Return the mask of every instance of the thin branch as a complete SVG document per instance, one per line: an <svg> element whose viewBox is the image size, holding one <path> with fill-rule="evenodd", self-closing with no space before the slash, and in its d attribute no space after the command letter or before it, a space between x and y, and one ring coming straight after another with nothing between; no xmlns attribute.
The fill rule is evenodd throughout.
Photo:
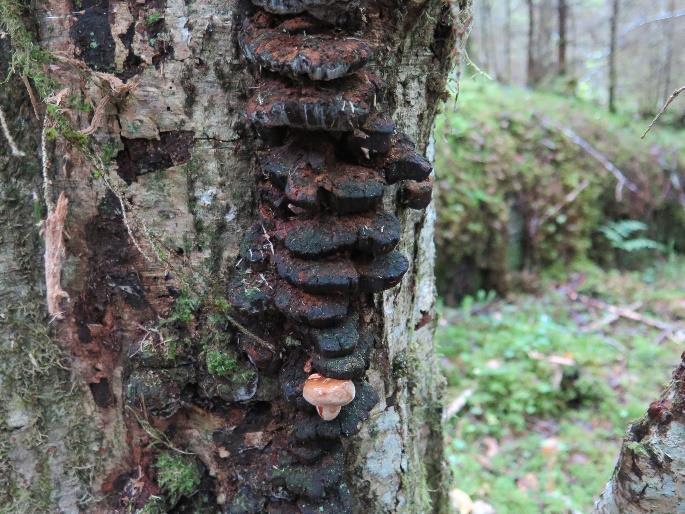
<svg viewBox="0 0 685 514"><path fill-rule="evenodd" d="M5 116L4 110L0 106L0 123L5 138L9 144L12 155L16 157L22 157L26 155L25 153L18 148L10 132Z"/></svg>
<svg viewBox="0 0 685 514"><path fill-rule="evenodd" d="M671 95L667 100L664 105L659 112L652 121L641 137L643 140L647 134L652 128L663 114L671 103L685 90L685 86L682 86L674 91Z"/></svg>
<svg viewBox="0 0 685 514"><path fill-rule="evenodd" d="M26 75L21 75L21 78L24 84L30 99L34 114L37 120L41 120L40 111L41 111L40 104Z"/></svg>

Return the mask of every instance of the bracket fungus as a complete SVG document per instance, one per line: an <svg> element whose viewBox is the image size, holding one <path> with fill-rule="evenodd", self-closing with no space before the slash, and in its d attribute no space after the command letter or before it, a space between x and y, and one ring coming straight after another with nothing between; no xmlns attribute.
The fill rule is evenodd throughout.
<svg viewBox="0 0 685 514"><path fill-rule="evenodd" d="M356 16L357 0L252 0L257 10L244 20L237 40L255 80L243 115L255 133L255 170L258 204L256 221L245 234L226 294L244 326L269 341L275 351L252 345L246 337L241 343L261 374L278 373L279 410L290 425L287 436L273 439L270 449L281 452L273 459L291 474L260 476L262 503L269 503L270 487L284 488L283 499L293 510L352 513L349 491L343 479L344 447L339 439L356 434L380 398L366 377L372 352L380 343L378 324L374 320L374 295L400 284L411 263L397 247L402 233L401 208L423 209L430 201L432 167L406 135L399 133L393 120L387 115L382 80L368 69L376 39L368 25L351 21ZM335 463L336 473L323 480L320 469Z"/></svg>
<svg viewBox="0 0 685 514"><path fill-rule="evenodd" d="M305 400L316 407L318 413L323 420L328 421L335 419L340 412L342 406L349 404L355 397L355 388L354 383L350 380L342 380L326 377L315 372L309 376L305 382L303 389L303 396Z"/></svg>

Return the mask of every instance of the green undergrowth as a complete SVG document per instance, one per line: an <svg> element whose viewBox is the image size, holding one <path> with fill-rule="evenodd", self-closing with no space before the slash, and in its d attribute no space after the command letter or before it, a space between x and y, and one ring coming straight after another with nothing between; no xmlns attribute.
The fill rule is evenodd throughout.
<svg viewBox="0 0 685 514"><path fill-rule="evenodd" d="M682 341L665 337L662 332L644 323L623 319L610 323L606 321L607 311L576 301L572 293L622 307L630 306L643 315L683 330L685 315L681 278L685 273L685 257L660 261L642 271L604 271L590 262L576 264L565 277L547 276L541 278L545 294L511 294L506 301L484 292L464 300L459 309L443 308L437 334L444 372L448 380L447 407L461 397L466 404L448 420L446 434L447 457L456 477L452 486L494 506L498 514L553 514L590 512L594 499L610 477L627 424L643 415L649 403L656 398L680 359Z"/></svg>
<svg viewBox="0 0 685 514"><path fill-rule="evenodd" d="M552 267L564 267L573 260L589 258L603 265L636 268L643 266L659 253L685 250L685 213L672 184L685 181L685 139L680 132L658 126L643 141L639 138L649 122L620 115L611 115L594 105L570 97L504 86L481 78L464 78L457 104L450 105L438 119L436 135L436 174L438 218L436 233L438 248L438 286L446 301L453 301L481 289L504 292L528 284L529 274ZM565 134L570 129L617 167L631 184L618 189L616 177ZM641 222L645 227L618 240L610 238L616 223ZM630 242L635 239L657 243L644 246Z"/></svg>

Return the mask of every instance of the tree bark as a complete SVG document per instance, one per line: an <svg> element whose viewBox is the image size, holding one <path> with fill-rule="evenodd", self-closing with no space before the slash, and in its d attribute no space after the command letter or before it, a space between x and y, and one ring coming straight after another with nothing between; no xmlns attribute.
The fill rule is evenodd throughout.
<svg viewBox="0 0 685 514"><path fill-rule="evenodd" d="M618 21L620 6L620 0L612 0L612 5L610 21L610 45L609 52L608 75L608 105L609 111L613 113L616 112L616 88L617 78L616 61L617 45Z"/></svg>
<svg viewBox="0 0 685 514"><path fill-rule="evenodd" d="M431 155L429 140L436 109L470 16L470 1L378 2L362 7L342 2L311 12L311 17L267 15L246 3L207 0L140 3L133 0L43 0L33 13L39 42L54 57L44 69L52 79L47 121L37 120L21 80L0 91L0 101L23 158L4 151L0 160L3 227L11 227L0 241L1 314L0 411L0 509L9 512L217 512L439 512L444 510L440 386L433 346L433 207L422 210L427 182L388 178L398 153L419 162L405 140L394 138L391 156L363 154L375 149L353 143L366 127L358 91L379 87L366 106L383 114L416 143L417 153ZM302 214L296 184L284 192L265 180L255 152L274 152L285 136L301 134L298 123L306 130L301 144L316 140L309 155L333 145L325 160L337 163L344 142L363 153L355 158L367 171L383 168L389 183L380 203L401 222L400 252L408 258L408 270L397 285L380 293L358 292L350 300L359 319L357 348L345 363L315 352L313 330L290 311L300 298L256 318L236 306L235 285L254 280L240 291L253 307L262 296L291 290L269 262L259 269L251 243L259 239L265 254L281 251L283 232L265 225L265 215L275 225L297 222L272 218L269 209L286 209L295 219ZM362 81L328 122L349 121L334 134L324 134L312 119L296 120L301 95L285 111L273 110L290 118L277 128L250 108L263 112L276 82L291 91L345 89L348 79L332 80L322 87L311 77L281 77L275 64L247 54L247 18L267 37L289 34L328 35L332 21L348 36L344 44L368 44L377 51L373 63L361 68ZM340 420L324 424L300 396L306 369L347 375L343 365L353 366L358 398L340 413ZM42 242L35 221L56 215L55 202L62 193L68 200L63 254L58 239L46 237L48 268L57 274L57 291L45 277ZM45 295L62 302L47 316ZM12 50L0 39L5 69ZM276 11L283 7L275 2L256 2ZM38 77L28 76L34 91L39 89ZM287 29L269 29L285 20Z"/></svg>
<svg viewBox="0 0 685 514"><path fill-rule="evenodd" d="M630 427L624 439L617 464L612 477L596 504L594 512L598 514L627 514L672 513L682 512L685 508L685 482L682 471L685 466L685 452L683 448L683 439L685 435L685 419L683 415L685 404L685 361L674 371L672 380L659 399L651 403L646 415Z"/></svg>

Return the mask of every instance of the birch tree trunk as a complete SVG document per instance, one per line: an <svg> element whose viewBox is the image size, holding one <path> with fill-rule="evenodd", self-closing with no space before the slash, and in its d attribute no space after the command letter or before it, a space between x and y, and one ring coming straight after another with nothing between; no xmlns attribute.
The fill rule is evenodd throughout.
<svg viewBox="0 0 685 514"><path fill-rule="evenodd" d="M270 72L245 61L244 20L287 19L261 13L246 2L210 0L75 0L41 0L33 11L22 11L20 0L1 0L3 28L11 37L0 39L0 61L3 77L14 58L15 76L0 87L0 101L14 145L26 155L13 155L7 137L0 142L0 217L4 231L0 241L0 512L438 512L444 510L440 389L442 385L433 350L433 208L410 208L425 189L421 182L404 181L386 188L381 204L401 222L399 249L408 259L408 269L397 286L377 294L360 293L354 300L369 336L362 375L356 378L358 397L335 423L300 422L317 419L300 399L302 370L330 365L325 358L306 360L308 346L286 316L280 324L254 323L236 311L228 298L237 267L244 264L246 235L263 213L266 193L256 168L255 151L272 148L285 129L259 129L246 118L250 97L258 109L263 105L261 83ZM372 45L376 59L365 67L384 83L385 96L373 96L373 103L416 143L417 152L430 156L430 135L436 110L469 20L470 0L413 2L331 3L302 2L311 17L290 17L284 34L342 32ZM25 64L37 54L18 28L16 12L51 60ZM361 105L350 102L339 111L357 124ZM308 430L317 432L312 442L298 446L292 442ZM334 144L359 133L346 128L330 137ZM255 3L281 13L287 6L275 0ZM59 197L68 199L62 237ZM36 222L47 218L44 238ZM18 75L25 72L29 90ZM343 86L331 80L329 89Z"/></svg>
<svg viewBox="0 0 685 514"><path fill-rule="evenodd" d="M631 425L624 439L619 458L612 477L596 504L594 512L598 514L653 514L685 512L685 481L682 473L685 468L685 453L683 443L685 436L685 420L683 415L685 406L685 359L674 372L672 380L659 399L651 403L645 416Z"/></svg>

